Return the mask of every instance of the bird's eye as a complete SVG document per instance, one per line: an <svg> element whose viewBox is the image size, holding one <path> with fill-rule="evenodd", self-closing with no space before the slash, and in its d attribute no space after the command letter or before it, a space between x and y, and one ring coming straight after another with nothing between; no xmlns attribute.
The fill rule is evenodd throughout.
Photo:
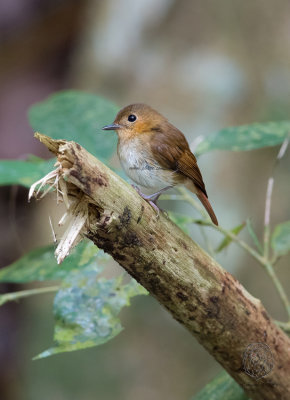
<svg viewBox="0 0 290 400"><path fill-rule="evenodd" d="M128 117L128 121L130 122L134 122L137 118L136 115L132 114L131 113Z"/></svg>

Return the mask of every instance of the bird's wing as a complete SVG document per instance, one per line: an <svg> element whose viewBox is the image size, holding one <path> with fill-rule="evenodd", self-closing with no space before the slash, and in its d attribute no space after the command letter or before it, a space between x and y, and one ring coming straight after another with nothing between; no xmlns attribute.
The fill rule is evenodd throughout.
<svg viewBox="0 0 290 400"><path fill-rule="evenodd" d="M187 141L183 134L176 128L170 124L164 132L156 132L151 142L151 149L155 158L161 166L175 171L191 179L196 186L207 196L205 187L201 173L197 164L197 161L190 149Z"/></svg>
<svg viewBox="0 0 290 400"><path fill-rule="evenodd" d="M195 157L191 152L190 150L185 152L184 152L181 157L178 161L178 170L191 179L193 182L206 196L207 198L207 193L205 187L202 176Z"/></svg>

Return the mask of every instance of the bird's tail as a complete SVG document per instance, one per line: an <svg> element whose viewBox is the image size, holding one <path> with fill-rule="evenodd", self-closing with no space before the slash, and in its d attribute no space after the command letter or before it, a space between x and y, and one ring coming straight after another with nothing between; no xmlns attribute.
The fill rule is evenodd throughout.
<svg viewBox="0 0 290 400"><path fill-rule="evenodd" d="M215 225L218 225L218 221L216 216L214 212L208 199L204 193L199 189L196 193L197 196L201 202L208 213L212 221Z"/></svg>

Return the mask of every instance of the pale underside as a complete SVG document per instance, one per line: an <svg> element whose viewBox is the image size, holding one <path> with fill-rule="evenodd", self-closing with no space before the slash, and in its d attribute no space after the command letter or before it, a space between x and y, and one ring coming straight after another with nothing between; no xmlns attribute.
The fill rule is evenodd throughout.
<svg viewBox="0 0 290 400"><path fill-rule="evenodd" d="M149 147L149 143L143 142L140 145L140 139L136 138L135 139L123 140L118 143L118 153L121 164L126 174L132 181L138 185L148 189L154 193L168 186L174 186L182 184L186 186L191 191L195 193L196 189L194 183L188 178L176 171L167 169L161 166L153 157Z"/></svg>

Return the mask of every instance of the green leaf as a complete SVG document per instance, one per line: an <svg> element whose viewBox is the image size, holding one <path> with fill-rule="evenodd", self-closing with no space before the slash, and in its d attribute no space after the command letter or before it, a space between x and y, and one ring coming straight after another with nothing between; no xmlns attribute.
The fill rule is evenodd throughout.
<svg viewBox="0 0 290 400"><path fill-rule="evenodd" d="M201 390L198 394L194 396L191 400L248 400L248 396L244 392L242 388L224 371L214 379Z"/></svg>
<svg viewBox="0 0 290 400"><path fill-rule="evenodd" d="M95 263L88 265L83 271L75 271L68 276L64 283L63 287L57 294L54 301L55 329L54 337L55 345L37 356L36 358L44 358L58 353L72 351L86 348L102 344L112 339L123 329L118 316L123 307L130 305L130 298L142 294L147 294L147 291L133 279L127 284L122 284L122 278L108 280L96 277L101 269Z"/></svg>
<svg viewBox="0 0 290 400"><path fill-rule="evenodd" d="M205 138L197 147L195 153L199 155L214 150L220 150L243 151L256 149L269 146L275 146L281 144L285 138L289 135L290 127L290 121L281 121L279 122L257 123L248 125L226 128Z"/></svg>
<svg viewBox="0 0 290 400"><path fill-rule="evenodd" d="M31 125L34 130L45 134L55 139L63 139L76 141L101 160L106 162L116 150L117 138L115 132L102 131L102 126L112 123L118 110L116 106L110 102L102 98L95 95L78 91L64 91L51 96L46 100L33 106L29 111L29 120Z"/></svg>
<svg viewBox="0 0 290 400"><path fill-rule="evenodd" d="M54 168L55 159L43 160L36 158L30 161L16 160L0 160L0 185L8 185L17 184L22 185L28 187L33 183L41 178Z"/></svg>
<svg viewBox="0 0 290 400"><path fill-rule="evenodd" d="M277 225L276 226L272 235L271 241L271 245L276 255L278 255L278 256L287 254L290 250L290 221L288 221Z"/></svg>
<svg viewBox="0 0 290 400"><path fill-rule="evenodd" d="M54 253L55 248L53 245L47 246L33 250L12 264L0 270L0 282L5 282L22 283L34 281L56 280L65 278L70 271L81 267L91 261L98 253L99 249L90 242L82 241L72 252L70 256L65 259L61 265L57 265Z"/></svg>
<svg viewBox="0 0 290 400"><path fill-rule="evenodd" d="M225 236L223 240L222 240L220 244L215 250L216 253L220 252L228 246L232 241L231 237ZM236 235L238 235L243 228L245 227L245 223L243 223L233 228L230 232Z"/></svg>

